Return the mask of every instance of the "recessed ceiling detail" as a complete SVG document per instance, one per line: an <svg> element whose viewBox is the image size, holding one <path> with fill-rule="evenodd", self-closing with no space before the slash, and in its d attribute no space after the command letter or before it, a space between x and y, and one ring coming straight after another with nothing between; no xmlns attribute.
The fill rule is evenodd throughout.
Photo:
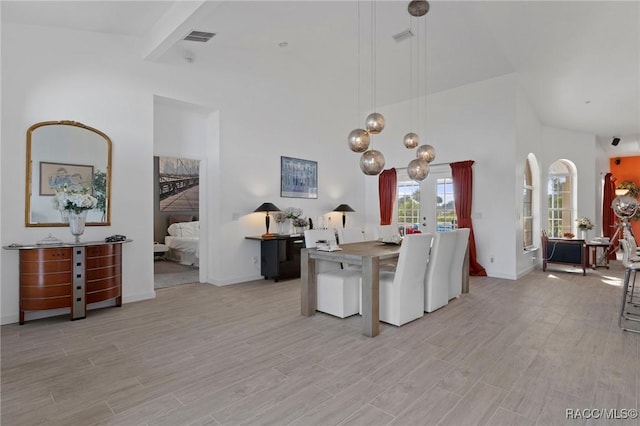
<svg viewBox="0 0 640 426"><path fill-rule="evenodd" d="M191 31L185 38L184 36L184 40L190 41L201 42L207 42L217 34L215 33L199 31Z"/></svg>

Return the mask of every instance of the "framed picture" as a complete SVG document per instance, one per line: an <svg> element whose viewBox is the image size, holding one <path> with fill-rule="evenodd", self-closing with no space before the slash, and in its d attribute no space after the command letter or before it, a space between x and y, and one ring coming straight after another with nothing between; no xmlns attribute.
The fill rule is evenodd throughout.
<svg viewBox="0 0 640 426"><path fill-rule="evenodd" d="M178 157L154 157L158 162L159 207L161 212L184 211L192 211L197 213L199 210L199 188L200 160L190 159Z"/></svg>
<svg viewBox="0 0 640 426"><path fill-rule="evenodd" d="M281 197L299 198L318 199L317 176L317 162L313 161L281 156Z"/></svg>
<svg viewBox="0 0 640 426"><path fill-rule="evenodd" d="M94 167L91 165L85 165L62 163L40 162L40 177L39 194L42 196L51 196L55 195L57 189L65 185L71 190L79 191L83 189L88 189L90 194L92 190L92 183Z"/></svg>

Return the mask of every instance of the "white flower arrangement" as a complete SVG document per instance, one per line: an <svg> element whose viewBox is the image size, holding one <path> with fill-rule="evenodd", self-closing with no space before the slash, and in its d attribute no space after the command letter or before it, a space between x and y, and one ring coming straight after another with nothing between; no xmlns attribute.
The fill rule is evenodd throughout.
<svg viewBox="0 0 640 426"><path fill-rule="evenodd" d="M80 212L93 209L97 206L98 200L88 193L88 189L85 188L81 190L70 190L66 184L56 191L53 201L54 209L62 211L72 211L77 214L82 213Z"/></svg>
<svg viewBox="0 0 640 426"><path fill-rule="evenodd" d="M289 219L295 219L299 218L302 214L302 209L293 207L286 207L283 212L286 218Z"/></svg>
<svg viewBox="0 0 640 426"><path fill-rule="evenodd" d="M583 230L588 230L593 229L594 226L590 219L585 217L583 217L576 220L578 229Z"/></svg>

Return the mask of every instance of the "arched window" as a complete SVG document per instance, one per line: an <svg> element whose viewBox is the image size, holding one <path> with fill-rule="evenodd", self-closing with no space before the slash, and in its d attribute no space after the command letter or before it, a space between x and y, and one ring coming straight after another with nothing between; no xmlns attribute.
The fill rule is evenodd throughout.
<svg viewBox="0 0 640 426"><path fill-rule="evenodd" d="M564 234L572 232L575 216L575 207L576 167L571 161L562 159L553 163L549 168L548 189L548 234L552 237L563 237Z"/></svg>
<svg viewBox="0 0 640 426"><path fill-rule="evenodd" d="M539 192L540 173L537 160L533 153L529 153L526 158L524 168L522 186L523 195L522 202L522 218L523 240L523 246L524 250L530 250L534 248L534 230L540 228L540 222L539 213L540 209L539 204Z"/></svg>
<svg viewBox="0 0 640 426"><path fill-rule="evenodd" d="M534 184L532 176L532 172L529 158L526 158L525 165L523 187L523 213L522 217L523 223L523 247L526 249L533 246L533 196Z"/></svg>

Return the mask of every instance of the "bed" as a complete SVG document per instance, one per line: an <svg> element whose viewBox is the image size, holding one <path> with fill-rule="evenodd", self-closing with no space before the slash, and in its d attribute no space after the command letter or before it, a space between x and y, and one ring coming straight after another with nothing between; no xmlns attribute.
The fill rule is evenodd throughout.
<svg viewBox="0 0 640 426"><path fill-rule="evenodd" d="M169 235L165 237L165 243L169 248L166 258L184 265L188 265L199 266L199 236L200 230L199 221L193 221L191 222L179 222L171 224L167 230Z"/></svg>

